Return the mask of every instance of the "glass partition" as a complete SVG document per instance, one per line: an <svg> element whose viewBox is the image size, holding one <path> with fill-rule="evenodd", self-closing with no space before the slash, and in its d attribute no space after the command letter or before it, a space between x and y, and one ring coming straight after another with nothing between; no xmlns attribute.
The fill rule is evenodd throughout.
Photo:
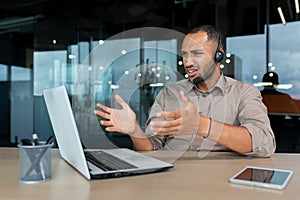
<svg viewBox="0 0 300 200"><path fill-rule="evenodd" d="M10 140L13 142L19 142L18 139L21 132L24 137L31 137L32 132L33 128L33 114L34 106L33 108L32 85L32 70L30 69L18 66L11 66L11 70L10 101L10 112L11 116L10 125ZM22 124L22 126L19 125Z"/></svg>
<svg viewBox="0 0 300 200"><path fill-rule="evenodd" d="M0 64L0 80L1 82L6 81L8 81L8 66L6 65Z"/></svg>
<svg viewBox="0 0 300 200"><path fill-rule="evenodd" d="M131 107L135 111L139 124L144 128L152 104L153 104L155 97L163 86L178 80L177 67L177 39L165 40L158 40L144 41L143 34L140 38L112 39L101 41L91 41L92 49L80 65L77 74L72 95L73 109L80 135L86 147L109 147L110 145L107 138L113 141L115 145L130 147L130 141L128 136L116 133L108 133L99 124L99 119L93 114L97 102L110 106L118 108L121 106L114 100L114 95L119 94Z"/></svg>
<svg viewBox="0 0 300 200"><path fill-rule="evenodd" d="M282 92L287 93L296 99L300 99L300 81L299 77L300 73L299 67L300 59L300 48L299 50L300 41L298 36L300 33L300 22L292 22L285 25L280 24L272 25L270 27L270 63L268 67L268 71L272 71L276 72L279 76L279 81L278 90Z"/></svg>
<svg viewBox="0 0 300 200"><path fill-rule="evenodd" d="M118 1L106 2L72 1L63 0L59 2L51 0L24 5L12 0L10 6L3 5L3 14L0 18L0 90L1 97L0 128L1 146L16 146L22 137L30 137L33 132L37 132L42 140L48 138L53 132L42 94L44 89L63 85L67 88L78 126L86 143L93 147L98 145L98 137L105 135L118 146L131 146L130 141L123 135L105 132L93 114L96 101L109 105L118 106L112 97L117 93L125 97L136 112L141 126L145 125L150 108L157 94L164 86L183 78L185 74L180 57L176 54L181 42L174 32L185 33L193 27L203 24L213 24L223 32L226 55L221 67L225 75L255 85L262 92L269 83L262 79L267 72L270 79L278 75L279 83L275 85L278 92L288 94L293 100L292 107L297 107L297 111L291 112L287 110L288 105L285 100L279 101L284 104L275 111L268 109L271 119L276 115L284 116L284 123L273 123L278 140L279 151L300 152L300 142L296 132L299 132L299 113L300 89L298 64L300 58L299 49L300 41L298 36L300 32L299 15L295 10L294 2L290 1L287 7L287 2L270 0L264 1L246 1L242 0L232 1L169 1L123 2ZM153 34L146 31L135 34L123 34L132 29L156 27L172 31L166 34ZM293 133L292 139L280 140L291 136L282 136L281 132L288 126L288 132ZM282 24L277 7L282 8L287 23ZM276 124L284 124L284 127L276 128Z"/></svg>

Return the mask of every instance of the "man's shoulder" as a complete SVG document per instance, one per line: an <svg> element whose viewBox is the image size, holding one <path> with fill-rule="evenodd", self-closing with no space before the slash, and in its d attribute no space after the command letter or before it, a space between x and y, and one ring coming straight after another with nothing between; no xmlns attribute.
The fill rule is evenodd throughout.
<svg viewBox="0 0 300 200"><path fill-rule="evenodd" d="M243 82L241 81L230 77L224 76L226 83L226 85L230 87L231 86L242 88L257 88L254 85L246 82Z"/></svg>
<svg viewBox="0 0 300 200"><path fill-rule="evenodd" d="M187 79L183 79L178 81L177 81L173 83L171 83L164 88L167 89L176 90L178 91L182 90L184 91L193 87L193 84Z"/></svg>
<svg viewBox="0 0 300 200"><path fill-rule="evenodd" d="M247 95L254 96L252 95L256 96L261 95L259 89L252 84L235 79L229 77L225 77L226 83L226 91L236 91L233 93L238 93L243 96L249 96Z"/></svg>

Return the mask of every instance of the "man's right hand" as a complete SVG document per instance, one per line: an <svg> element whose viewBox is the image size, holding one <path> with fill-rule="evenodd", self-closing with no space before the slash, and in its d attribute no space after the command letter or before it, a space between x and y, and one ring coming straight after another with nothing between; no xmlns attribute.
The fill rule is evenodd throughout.
<svg viewBox="0 0 300 200"><path fill-rule="evenodd" d="M98 103L95 105L101 110L94 110L94 113L98 116L104 119L99 121L101 125L106 126L106 131L112 132L116 132L125 133L130 135L135 133L138 126L138 124L136 120L136 115L134 112L126 102L118 95L115 96L116 101L120 104L122 108L120 109L116 109L108 107L102 104Z"/></svg>

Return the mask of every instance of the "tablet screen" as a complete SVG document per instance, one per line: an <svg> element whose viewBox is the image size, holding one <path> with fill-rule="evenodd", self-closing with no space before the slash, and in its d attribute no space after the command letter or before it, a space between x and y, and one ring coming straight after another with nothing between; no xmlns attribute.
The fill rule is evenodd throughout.
<svg viewBox="0 0 300 200"><path fill-rule="evenodd" d="M286 185L292 174L292 171L275 169L265 168L261 168L248 166L241 171L230 179L230 182L235 183L250 185L259 186L277 189L283 189Z"/></svg>

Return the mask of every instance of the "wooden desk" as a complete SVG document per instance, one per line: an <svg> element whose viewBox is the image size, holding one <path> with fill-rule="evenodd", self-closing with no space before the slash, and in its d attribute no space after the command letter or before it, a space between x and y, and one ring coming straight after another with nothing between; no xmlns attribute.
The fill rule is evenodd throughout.
<svg viewBox="0 0 300 200"><path fill-rule="evenodd" d="M165 172L136 176L132 176L120 178L88 181L63 160L60 158L58 150L54 149L52 153L52 180L41 184L24 184L18 182L19 170L18 148L0 148L0 199L22 199L35 200L33 199L74 200L97 199L139 200L184 199L255 199L298 199L300 194L300 154L276 154L270 158L250 158L232 153L221 153L213 152L208 154L205 158L199 159L197 152L187 152L179 159L174 163L175 167ZM286 189L282 191L230 184L227 179L247 165L293 170L294 174L291 179ZM159 155L168 159L171 155Z"/></svg>

